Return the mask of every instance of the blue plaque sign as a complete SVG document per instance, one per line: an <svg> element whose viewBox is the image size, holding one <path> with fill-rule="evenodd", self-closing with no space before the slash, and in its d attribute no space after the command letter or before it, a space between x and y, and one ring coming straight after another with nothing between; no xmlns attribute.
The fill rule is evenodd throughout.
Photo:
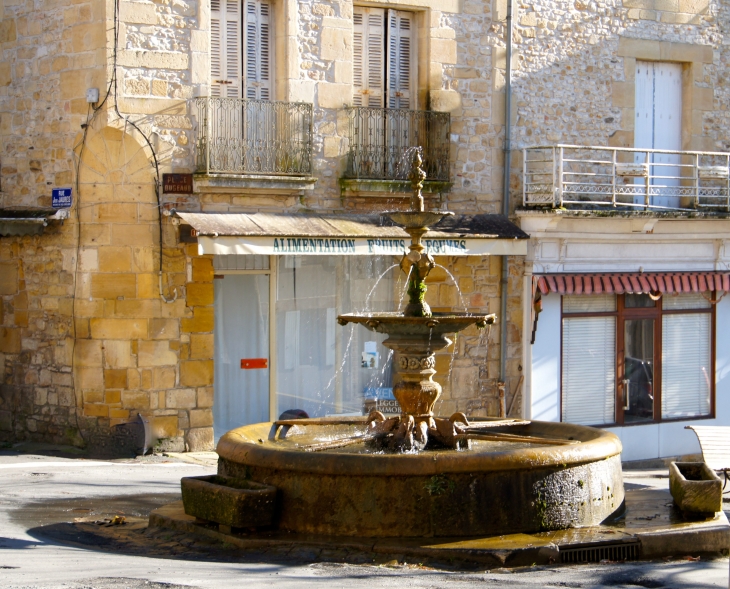
<svg viewBox="0 0 730 589"><path fill-rule="evenodd" d="M72 204L72 188L52 188L52 208L70 208Z"/></svg>

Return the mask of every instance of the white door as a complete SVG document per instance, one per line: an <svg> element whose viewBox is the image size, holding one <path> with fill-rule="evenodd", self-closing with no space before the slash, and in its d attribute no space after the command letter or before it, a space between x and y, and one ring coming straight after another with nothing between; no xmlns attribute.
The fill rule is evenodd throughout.
<svg viewBox="0 0 730 589"><path fill-rule="evenodd" d="M214 431L216 439L228 431L243 425L269 421L269 275L242 275L228 274L222 279L215 280L214 385Z"/></svg>
<svg viewBox="0 0 730 589"><path fill-rule="evenodd" d="M634 148L677 151L681 150L682 75L682 64L672 63L637 61L635 83L636 93L635 110L636 114ZM681 172L679 154L668 154L656 153L649 157L650 171L650 204L657 206L672 207L680 207L679 189ZM635 162L640 163L646 162L646 154L637 153ZM636 196L635 203L644 203L644 197ZM637 179L636 184L645 183L645 179Z"/></svg>

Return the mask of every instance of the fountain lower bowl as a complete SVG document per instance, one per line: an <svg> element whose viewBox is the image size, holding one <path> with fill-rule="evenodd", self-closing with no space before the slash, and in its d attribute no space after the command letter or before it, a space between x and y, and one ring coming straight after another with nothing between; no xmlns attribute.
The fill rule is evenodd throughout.
<svg viewBox="0 0 730 589"><path fill-rule="evenodd" d="M361 324L370 330L391 335L401 335L416 339L422 339L425 348L429 345L429 336L441 338L444 334L455 333L463 330L473 325L482 328L494 323L496 315L489 315L466 313L434 313L429 317L412 317L396 312L381 312L366 314L345 314L337 316L341 326L350 323Z"/></svg>
<svg viewBox="0 0 730 589"><path fill-rule="evenodd" d="M596 525L622 513L624 494L620 457L621 443L615 435L598 429L570 424L533 421L526 425L494 430L533 436L578 440L580 444L561 446L533 446L504 450L427 451L415 454L373 454L336 451L305 452L285 443L268 439L273 423L262 423L239 428L224 434L218 445L220 475L250 479L277 487L279 491L277 525L281 530L326 535L375 537L409 537L498 535L521 532L525 533ZM301 420L300 431L328 426L313 425L314 420Z"/></svg>

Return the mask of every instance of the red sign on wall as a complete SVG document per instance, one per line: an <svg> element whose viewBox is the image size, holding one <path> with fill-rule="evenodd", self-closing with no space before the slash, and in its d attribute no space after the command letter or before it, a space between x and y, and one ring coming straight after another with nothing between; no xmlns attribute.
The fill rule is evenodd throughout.
<svg viewBox="0 0 730 589"><path fill-rule="evenodd" d="M268 358L248 358L246 359L241 359L241 369L264 369L268 368Z"/></svg>
<svg viewBox="0 0 730 589"><path fill-rule="evenodd" d="M171 193L186 194L193 194L193 175L186 173L171 173L169 174L163 174L163 193L167 194Z"/></svg>

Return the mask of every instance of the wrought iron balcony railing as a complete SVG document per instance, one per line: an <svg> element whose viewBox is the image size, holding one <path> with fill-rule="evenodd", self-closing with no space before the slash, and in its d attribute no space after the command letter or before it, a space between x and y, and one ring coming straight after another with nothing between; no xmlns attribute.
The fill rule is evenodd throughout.
<svg viewBox="0 0 730 589"><path fill-rule="evenodd" d="M209 173L268 175L288 175L293 176L312 175L312 128L313 108L311 104L213 97L202 97L195 100L199 123L196 141L198 172Z"/></svg>
<svg viewBox="0 0 730 589"><path fill-rule="evenodd" d="M349 150L344 177L354 179L394 180L407 178L411 165L408 155L414 147L422 147L426 180L449 182L449 151L450 117L449 113L400 109L387 109L364 107L351 107L347 109L349 121Z"/></svg>
<svg viewBox="0 0 730 589"><path fill-rule="evenodd" d="M527 207L543 206L578 209L601 209L607 207L628 210L696 210L701 209L730 211L730 152L712 152L678 151L564 145L523 148L523 205Z"/></svg>

